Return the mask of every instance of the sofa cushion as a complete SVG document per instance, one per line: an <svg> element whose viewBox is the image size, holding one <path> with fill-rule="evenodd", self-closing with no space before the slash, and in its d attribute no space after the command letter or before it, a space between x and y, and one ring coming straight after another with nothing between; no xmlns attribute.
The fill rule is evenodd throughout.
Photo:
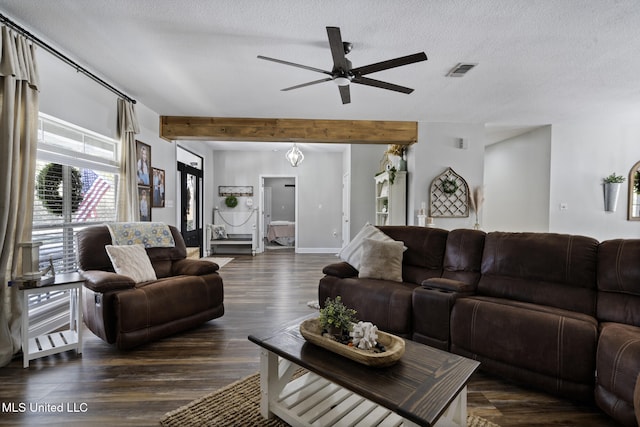
<svg viewBox="0 0 640 427"><path fill-rule="evenodd" d="M475 288L480 278L480 272L484 245L486 233L480 230L456 229L449 232L447 238L443 267L444 266L443 277L464 282Z"/></svg>
<svg viewBox="0 0 640 427"><path fill-rule="evenodd" d="M479 360L485 358L558 379L557 384L558 389L548 391L557 393L562 391L563 381L585 384L592 390L595 370L595 356L598 333L598 326L595 318L584 314L551 307L496 298L476 296L461 298L456 301L451 314L451 335L452 349L459 348L478 356Z"/></svg>
<svg viewBox="0 0 640 427"><path fill-rule="evenodd" d="M115 272L121 275L131 277L135 283L138 283L155 280L157 279L155 272L143 245L141 244L119 246L106 245L105 249L113 265Z"/></svg>
<svg viewBox="0 0 640 427"><path fill-rule="evenodd" d="M491 232L486 235L481 268L482 275L478 284L478 294L550 306L596 316L596 273L598 250L598 241L589 237L550 233L517 233Z"/></svg>
<svg viewBox="0 0 640 427"><path fill-rule="evenodd" d="M412 283L363 278L341 278L326 275L320 281L318 291L319 300L322 306L327 297L334 299L340 295L345 306L357 310L356 316L359 320L371 322L381 330L405 337L410 338L412 330L412 298L413 290L419 286Z"/></svg>
<svg viewBox="0 0 640 427"><path fill-rule="evenodd" d="M403 243L395 241L388 242L371 239L364 239L362 246L362 250L359 273L358 277L367 278L389 280L397 282L402 282L402 273Z"/></svg>
<svg viewBox="0 0 640 427"><path fill-rule="evenodd" d="M345 247L339 252L338 256L344 261L348 263L358 270L360 269L360 265L362 252L362 244L365 239L371 239L390 242L394 240L371 224L367 223Z"/></svg>
<svg viewBox="0 0 640 427"><path fill-rule="evenodd" d="M402 241L407 249L403 255L403 278L404 282L414 283L419 285L424 280L434 277L441 277L443 270L443 262L447 240L448 231L443 229L414 226L379 226L378 228L392 239L398 241Z"/></svg>
<svg viewBox="0 0 640 427"><path fill-rule="evenodd" d="M635 326L605 322L600 325L600 337L598 345L596 363L597 372L596 401L603 410L624 425L634 425L635 417L633 404L634 400L634 391L638 374L640 370L640 328Z"/></svg>
<svg viewBox="0 0 640 427"><path fill-rule="evenodd" d="M600 321L611 322L618 322L636 326L640 326L640 239L617 239L601 242L598 249L598 297L597 316Z"/></svg>

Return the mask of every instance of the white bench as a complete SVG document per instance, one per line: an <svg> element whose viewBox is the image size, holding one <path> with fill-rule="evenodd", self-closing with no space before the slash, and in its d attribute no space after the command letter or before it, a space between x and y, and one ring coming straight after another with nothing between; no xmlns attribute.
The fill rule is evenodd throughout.
<svg viewBox="0 0 640 427"><path fill-rule="evenodd" d="M253 256L255 256L257 247L257 243L255 238L250 234L228 234L228 239L209 239L209 255L212 255L216 253L216 248L219 246L225 247L242 246L250 246L251 252Z"/></svg>

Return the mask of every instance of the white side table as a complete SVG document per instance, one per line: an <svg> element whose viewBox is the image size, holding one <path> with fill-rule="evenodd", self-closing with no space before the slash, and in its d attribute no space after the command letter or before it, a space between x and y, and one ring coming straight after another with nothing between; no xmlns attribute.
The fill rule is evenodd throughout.
<svg viewBox="0 0 640 427"><path fill-rule="evenodd" d="M30 360L74 349L78 355L82 353L82 341L81 337L82 325L82 318L81 299L84 280L79 273L56 274L54 283L42 286L29 286L32 282L18 282L19 288L23 292L22 309L22 333L23 367L27 369ZM69 314L68 329L51 331L43 330L30 330L29 313L28 301L30 296L46 293L52 291L67 291L69 298Z"/></svg>

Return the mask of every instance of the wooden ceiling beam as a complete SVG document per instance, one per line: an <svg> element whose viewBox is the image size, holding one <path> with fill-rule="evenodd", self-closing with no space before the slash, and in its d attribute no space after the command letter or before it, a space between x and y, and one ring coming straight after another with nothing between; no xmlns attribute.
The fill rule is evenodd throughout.
<svg viewBox="0 0 640 427"><path fill-rule="evenodd" d="M266 142L346 143L355 144L387 144L410 145L417 142L417 122L401 121L337 120L293 119L200 117L174 116L160 116L160 137L171 141L178 140L241 141Z"/></svg>

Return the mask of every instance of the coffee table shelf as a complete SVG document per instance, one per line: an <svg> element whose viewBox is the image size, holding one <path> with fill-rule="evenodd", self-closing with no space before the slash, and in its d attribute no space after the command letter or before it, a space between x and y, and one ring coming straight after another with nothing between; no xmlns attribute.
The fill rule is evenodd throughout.
<svg viewBox="0 0 640 427"><path fill-rule="evenodd" d="M291 372L290 367L294 367L293 373L300 368L286 359L278 358L278 378L270 383L266 376L261 375L261 390L263 398L261 405L261 413L267 419L272 413L289 424L299 426L341 426L368 427L373 425L382 427L389 426L398 426L409 427L418 425L379 405L312 372L308 372L294 379L288 376ZM436 427L466 426L466 386L454 400L436 423ZM267 359L273 355L263 351L262 357ZM269 364L268 360L263 363Z"/></svg>
<svg viewBox="0 0 640 427"><path fill-rule="evenodd" d="M478 366L479 362L406 340L405 355L391 367L375 368L363 365L308 342L300 335L299 324L308 317L294 321L277 331L261 335L250 335L248 339L261 347L260 360L261 413L266 419L276 415L291 425L310 426L365 426L376 425L375 421L382 421L381 425L406 426L433 426L442 427L465 426L467 417L466 384ZM300 367L309 372L299 377Z"/></svg>

